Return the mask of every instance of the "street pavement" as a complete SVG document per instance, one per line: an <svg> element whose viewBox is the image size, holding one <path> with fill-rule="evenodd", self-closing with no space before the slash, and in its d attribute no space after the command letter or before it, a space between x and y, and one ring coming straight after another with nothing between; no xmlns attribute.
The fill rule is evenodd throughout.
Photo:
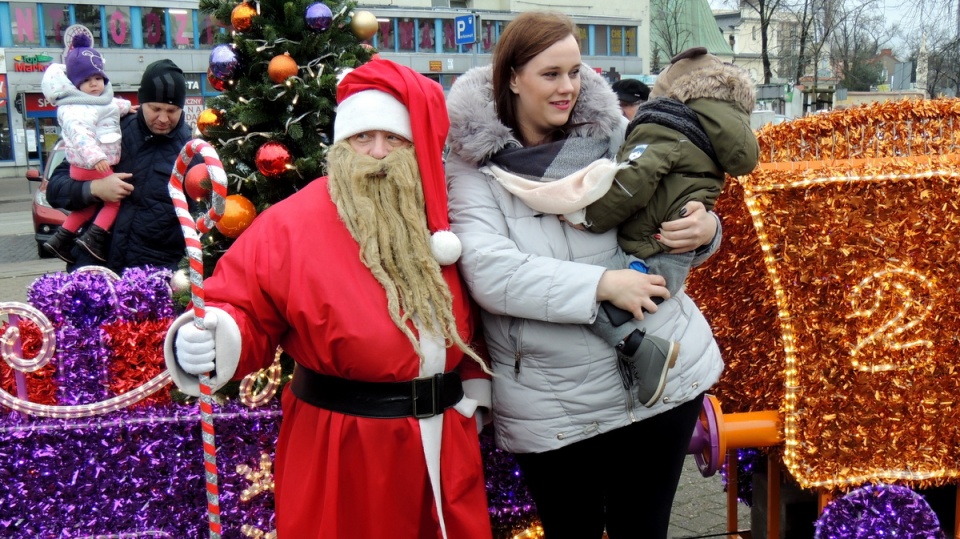
<svg viewBox="0 0 960 539"><path fill-rule="evenodd" d="M39 259L29 210L36 183L28 184L24 178L0 178L0 302L25 302L27 290L37 277L49 272L63 271L66 265L58 259ZM724 537L726 529L726 494L724 490L724 481L719 473L709 478L702 478L693 456L689 455L686 459L684 468L672 511L669 535L670 539L686 539L712 537ZM742 504L738 505L738 530L745 531L750 529L750 509Z"/></svg>

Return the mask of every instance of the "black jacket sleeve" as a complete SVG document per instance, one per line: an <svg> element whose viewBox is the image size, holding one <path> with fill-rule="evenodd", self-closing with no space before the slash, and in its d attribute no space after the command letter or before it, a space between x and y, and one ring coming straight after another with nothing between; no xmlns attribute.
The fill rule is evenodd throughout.
<svg viewBox="0 0 960 539"><path fill-rule="evenodd" d="M96 198L92 195L90 181L76 181L69 176L70 164L64 159L52 172L47 186L46 195L48 201L54 208L61 208L72 211L87 207L97 202Z"/></svg>

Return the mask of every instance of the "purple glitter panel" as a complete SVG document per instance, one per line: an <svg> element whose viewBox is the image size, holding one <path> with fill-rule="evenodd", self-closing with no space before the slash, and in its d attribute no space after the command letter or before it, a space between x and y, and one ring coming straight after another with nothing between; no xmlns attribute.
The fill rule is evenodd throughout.
<svg viewBox="0 0 960 539"><path fill-rule="evenodd" d="M196 538L207 536L206 493L199 412L192 407L174 406L161 408L123 410L106 416L76 420L32 420L26 423L6 418L0 421L0 537L7 539L65 538L159 532L155 537ZM239 497L250 482L235 471L241 463L257 470L261 453L272 454L279 431L280 411L277 399L266 406L252 411L233 401L217 407L215 419L221 518L224 539L242 539L241 526L247 523L266 532L273 529L273 494L267 492L245 503Z"/></svg>
<svg viewBox="0 0 960 539"><path fill-rule="evenodd" d="M869 539L882 537L920 539L943 539L944 536L937 517L927 502L917 493L906 487L895 485L880 484L861 487L828 504L817 521L815 539Z"/></svg>
<svg viewBox="0 0 960 539"><path fill-rule="evenodd" d="M159 407L136 407L96 417L66 420L23 417L7 410L0 417L0 537L7 539L31 539L136 536L183 538L205 537L208 533L206 491L199 407L173 404ZM57 400L60 405L89 404L111 397L107 381L111 351L105 343L103 325L115 322L165 321L174 317L169 271L152 268L126 270L119 280L91 272L48 274L37 279L26 293L29 301L52 321L57 335ZM240 463L257 470L261 454L273 455L281 416L278 398L264 406L253 411L234 401L214 407L222 537L242 539L242 525L250 525L267 532L274 528L273 492L264 493L244 503L239 495L251 482L236 471Z"/></svg>

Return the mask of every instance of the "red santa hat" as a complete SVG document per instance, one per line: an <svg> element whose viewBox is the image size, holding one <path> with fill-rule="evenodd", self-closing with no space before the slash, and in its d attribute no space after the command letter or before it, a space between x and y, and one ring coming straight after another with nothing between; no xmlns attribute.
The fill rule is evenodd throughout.
<svg viewBox="0 0 960 539"><path fill-rule="evenodd" d="M442 155L449 123L442 87L436 82L406 67L388 60L379 59L371 61L347 73L338 85L338 107L334 127L334 140L338 141L364 131L375 130L389 131L412 141L417 159L423 187L427 225L432 234L431 247L433 255L442 266L453 264L459 258L462 247L459 240L449 229L448 206L444 167Z"/></svg>

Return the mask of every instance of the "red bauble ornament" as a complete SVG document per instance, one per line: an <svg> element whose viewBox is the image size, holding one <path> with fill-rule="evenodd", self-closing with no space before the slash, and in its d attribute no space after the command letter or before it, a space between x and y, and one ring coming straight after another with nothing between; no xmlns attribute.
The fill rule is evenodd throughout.
<svg viewBox="0 0 960 539"><path fill-rule="evenodd" d="M225 81L216 77L210 68L208 68L207 75L207 79L213 88L220 92L224 91L226 85Z"/></svg>
<svg viewBox="0 0 960 539"><path fill-rule="evenodd" d="M226 196L225 203L224 215L217 221L216 228L225 236L231 238L236 238L252 223L257 214L253 203L243 195L237 194Z"/></svg>
<svg viewBox="0 0 960 539"><path fill-rule="evenodd" d="M202 164L198 164L190 168L185 176L184 185L184 189L186 196L194 200L204 200L208 198L211 192L212 185L206 165Z"/></svg>
<svg viewBox="0 0 960 539"><path fill-rule="evenodd" d="M231 22L235 30L239 32L247 32L252 26L252 18L258 14L255 7L245 1L234 8L231 13Z"/></svg>
<svg viewBox="0 0 960 539"><path fill-rule="evenodd" d="M298 66L295 60L287 53L273 57L268 65L268 74L270 79L276 84L280 84L287 80L287 78L294 76L298 73Z"/></svg>
<svg viewBox="0 0 960 539"><path fill-rule="evenodd" d="M221 122L221 117L219 111L209 108L202 111L198 117L197 122L197 127L201 134L205 136L208 135L207 131L209 128L218 126Z"/></svg>
<svg viewBox="0 0 960 539"><path fill-rule="evenodd" d="M258 169L262 174L269 177L273 176L277 176L285 172L291 165L292 161L292 157L289 150L283 143L272 141L264 144L258 149L255 158L255 162Z"/></svg>

